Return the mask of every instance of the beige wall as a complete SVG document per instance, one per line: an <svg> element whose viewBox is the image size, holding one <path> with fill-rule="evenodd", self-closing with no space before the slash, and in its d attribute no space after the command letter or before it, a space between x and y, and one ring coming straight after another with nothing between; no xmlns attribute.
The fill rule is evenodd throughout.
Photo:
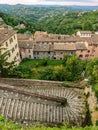
<svg viewBox="0 0 98 130"><path fill-rule="evenodd" d="M81 33L79 30L77 33L78 36L83 37L91 37L92 34L86 33Z"/></svg>
<svg viewBox="0 0 98 130"><path fill-rule="evenodd" d="M92 49L93 55L93 57L97 57L98 59L98 45L93 45Z"/></svg>
<svg viewBox="0 0 98 130"><path fill-rule="evenodd" d="M61 60L63 59L64 55L71 54L75 54L75 51L64 51L58 50L60 51L55 51L54 54L54 59Z"/></svg>
<svg viewBox="0 0 98 130"><path fill-rule="evenodd" d="M32 59L34 59L33 52L33 48L30 49L20 48L20 51L21 59L27 58Z"/></svg>
<svg viewBox="0 0 98 130"><path fill-rule="evenodd" d="M6 50L3 49L1 53L3 53L7 50L9 50L8 62L13 62L11 61L17 60L16 64L18 65L20 62L20 57L18 43L17 38L17 34L15 34L12 36L3 43L1 44L3 45L2 48L6 48Z"/></svg>

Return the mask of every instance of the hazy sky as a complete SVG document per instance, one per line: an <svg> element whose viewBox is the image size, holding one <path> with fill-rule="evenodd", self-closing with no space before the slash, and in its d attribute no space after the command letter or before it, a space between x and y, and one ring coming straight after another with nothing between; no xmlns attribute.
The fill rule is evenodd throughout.
<svg viewBox="0 0 98 130"><path fill-rule="evenodd" d="M60 5L90 5L90 6L94 5L98 5L98 0L0 0L0 4L19 4L17 3L26 4L42 4L51 5L55 4Z"/></svg>

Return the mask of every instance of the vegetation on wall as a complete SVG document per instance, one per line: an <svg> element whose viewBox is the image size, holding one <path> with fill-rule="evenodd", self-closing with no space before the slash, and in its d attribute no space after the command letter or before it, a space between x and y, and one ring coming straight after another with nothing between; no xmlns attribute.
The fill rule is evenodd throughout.
<svg viewBox="0 0 98 130"><path fill-rule="evenodd" d="M47 127L38 123L37 123L34 125L30 126L26 126L18 122L16 124L15 121L6 121L3 116L0 116L0 129L5 130L98 130L98 127L96 126L87 126L83 128L81 127L79 128L75 127L69 128L65 122L64 125L58 128L59 127Z"/></svg>
<svg viewBox="0 0 98 130"><path fill-rule="evenodd" d="M6 49L1 47L0 49L0 53L2 49L3 51L4 49L4 53L0 54L0 77L9 77L9 74L10 76L13 72L13 68L15 67L15 61L9 62L7 60L9 55L9 51L7 50L5 50Z"/></svg>

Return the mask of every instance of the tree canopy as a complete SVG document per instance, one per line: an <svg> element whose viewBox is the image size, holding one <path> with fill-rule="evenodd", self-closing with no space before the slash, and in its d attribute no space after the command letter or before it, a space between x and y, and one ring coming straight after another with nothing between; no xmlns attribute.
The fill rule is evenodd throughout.
<svg viewBox="0 0 98 130"><path fill-rule="evenodd" d="M9 51L4 48L0 48L0 77L9 77L13 71L13 69L15 66L15 61L9 62L7 60L9 55ZM5 50L4 53L1 53L2 50Z"/></svg>

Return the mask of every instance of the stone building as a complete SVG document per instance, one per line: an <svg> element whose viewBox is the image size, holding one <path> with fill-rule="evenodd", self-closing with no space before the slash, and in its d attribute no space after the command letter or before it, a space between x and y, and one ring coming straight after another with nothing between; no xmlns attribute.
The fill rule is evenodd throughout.
<svg viewBox="0 0 98 130"><path fill-rule="evenodd" d="M20 62L20 57L18 44L17 37L17 32L13 30L4 29L0 29L0 48L4 48L6 49L1 49L1 54L2 54L7 50L9 50L9 53L7 61L10 62L14 61L14 60L18 61L16 62L17 66Z"/></svg>
<svg viewBox="0 0 98 130"><path fill-rule="evenodd" d="M91 37L92 36L92 32L90 31L78 31L77 34L78 36L83 37Z"/></svg>
<svg viewBox="0 0 98 130"><path fill-rule="evenodd" d="M34 46L34 58L37 59L44 59L42 58L47 57L51 59L59 59L57 60L63 59L64 54L69 54L67 53L73 50L70 49L70 45L67 43L71 43L74 42L74 38L72 41L71 39L69 35L65 35L53 34L48 34L47 32L43 32L37 31L36 33L35 31L34 38L35 43ZM68 39L70 38L70 40ZM69 49L68 47L69 45ZM69 40L66 40L67 39ZM64 47L65 46L67 47Z"/></svg>
<svg viewBox="0 0 98 130"><path fill-rule="evenodd" d="M33 35L22 34L18 34L18 40L19 44L20 52L22 59L24 58L39 59L43 59L45 57L49 57L51 59L55 59L59 60L63 59L64 55L69 54L76 54L80 59L84 59L89 60L93 58L94 57L98 57L98 34L93 34L89 31L79 31L75 34L77 35L67 35L53 34L49 34L46 32L36 31L33 37Z"/></svg>
<svg viewBox="0 0 98 130"><path fill-rule="evenodd" d="M83 47L84 49L77 50L76 53L80 58L81 56L81 59L84 59L89 60L95 57L98 57L98 34L91 34L91 36L89 37L82 37L82 39L80 35L80 37L78 36L76 36L77 41L81 43L80 45L82 45L82 49ZM83 44L84 42L84 45L81 44Z"/></svg>
<svg viewBox="0 0 98 130"><path fill-rule="evenodd" d="M34 47L33 35L29 34L18 34L18 39L19 49L21 60L25 58L34 59L33 53Z"/></svg>

